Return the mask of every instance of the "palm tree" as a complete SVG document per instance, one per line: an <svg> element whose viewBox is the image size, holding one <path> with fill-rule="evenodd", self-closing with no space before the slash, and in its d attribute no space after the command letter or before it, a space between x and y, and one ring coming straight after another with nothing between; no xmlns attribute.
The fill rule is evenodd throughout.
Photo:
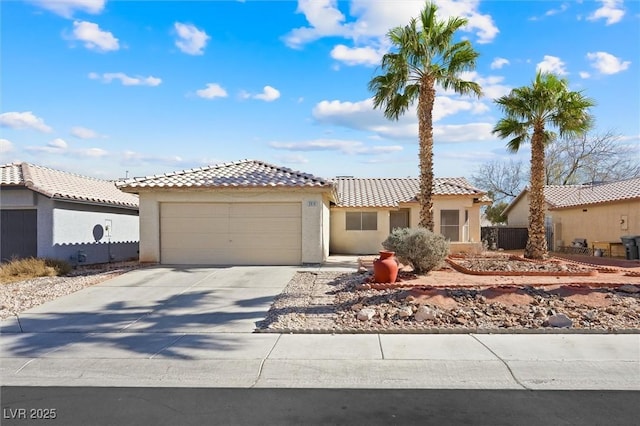
<svg viewBox="0 0 640 426"><path fill-rule="evenodd" d="M381 64L382 74L375 77L370 81L368 87L374 93L373 100L375 108L383 107L385 117L397 121L417 99L417 108L419 131L420 191L417 198L421 204L419 226L434 231L432 194L433 190L433 125L432 114L435 98L435 87L436 83L446 90L451 89L457 93L481 95L481 87L476 83L459 78L459 72L473 70L479 55L472 47L469 41L452 42L457 30L467 24L467 19L452 17L445 21L436 18L437 6L428 2L418 18L412 18L407 26L392 28L388 34L393 50L383 56Z"/></svg>
<svg viewBox="0 0 640 426"><path fill-rule="evenodd" d="M504 139L510 138L506 147L512 152L517 152L524 143L531 141L531 169L530 173L528 241L525 250L525 257L533 259L544 259L547 254L544 217L545 148L557 135L546 127L556 128L560 137L581 136L592 126L592 118L587 109L595 105L594 101L584 96L582 92L568 91L568 81L553 74L538 72L532 85L513 89L510 93L495 100L505 116L494 126L493 133Z"/></svg>

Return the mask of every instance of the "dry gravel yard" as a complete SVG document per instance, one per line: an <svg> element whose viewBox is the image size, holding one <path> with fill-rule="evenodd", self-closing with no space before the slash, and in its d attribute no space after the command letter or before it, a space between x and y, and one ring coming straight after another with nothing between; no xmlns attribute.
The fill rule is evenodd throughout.
<svg viewBox="0 0 640 426"><path fill-rule="evenodd" d="M74 292L112 278L140 266L137 262L119 262L110 264L81 267L75 269L67 276L44 277L7 284L0 283L0 319L4 319L54 299Z"/></svg>
<svg viewBox="0 0 640 426"><path fill-rule="evenodd" d="M366 285L371 282L371 274L341 273L298 273L275 301L265 320L258 325L258 332L313 332L317 333L368 332L424 332L554 332L572 330L579 332L640 332L640 279L635 271L604 268L593 276L574 276L554 277L553 272L587 272L595 268L587 266L554 261L546 265L494 257L489 264L479 259L471 260L465 265L470 269L500 271L544 271L548 276L478 276L463 274L446 267L419 278L405 272L402 283L406 288L371 289Z"/></svg>

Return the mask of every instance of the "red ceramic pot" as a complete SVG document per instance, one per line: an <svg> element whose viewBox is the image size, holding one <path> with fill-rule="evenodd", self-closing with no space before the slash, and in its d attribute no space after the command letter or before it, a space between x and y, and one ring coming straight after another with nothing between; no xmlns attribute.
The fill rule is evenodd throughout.
<svg viewBox="0 0 640 426"><path fill-rule="evenodd" d="M396 253L389 251L380 251L380 257L374 260L373 264L374 276L374 281L377 283L392 283L396 282L398 271L398 264L394 256Z"/></svg>

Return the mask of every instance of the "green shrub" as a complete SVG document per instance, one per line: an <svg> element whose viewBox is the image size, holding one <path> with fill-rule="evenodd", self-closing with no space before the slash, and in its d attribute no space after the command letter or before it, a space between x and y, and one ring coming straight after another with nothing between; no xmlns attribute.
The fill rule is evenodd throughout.
<svg viewBox="0 0 640 426"><path fill-rule="evenodd" d="M430 271L441 267L445 259L449 252L449 243L442 235L431 232L423 228L414 229L404 228L394 229L394 230L382 244L386 250L394 251L398 259L401 263L410 265L416 274L424 274Z"/></svg>

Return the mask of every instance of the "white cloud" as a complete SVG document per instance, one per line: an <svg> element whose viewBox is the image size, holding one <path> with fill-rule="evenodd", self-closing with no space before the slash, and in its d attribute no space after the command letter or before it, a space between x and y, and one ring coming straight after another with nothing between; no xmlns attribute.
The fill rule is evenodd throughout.
<svg viewBox="0 0 640 426"><path fill-rule="evenodd" d="M564 3L557 9L551 9L545 12L545 16L552 16L563 12L567 10L569 6L568 3Z"/></svg>
<svg viewBox="0 0 640 426"><path fill-rule="evenodd" d="M66 18L71 18L76 11L80 11L91 14L97 14L101 13L107 0L29 0L29 2L47 10Z"/></svg>
<svg viewBox="0 0 640 426"><path fill-rule="evenodd" d="M351 48L342 44L338 44L331 50L330 54L333 59L340 61L350 66L357 65L365 65L372 66L380 64L382 57L385 53L385 50L378 49L378 50L371 47L357 47Z"/></svg>
<svg viewBox="0 0 640 426"><path fill-rule="evenodd" d="M174 25L178 38L174 44L183 52L190 55L202 55L207 43L210 38L205 31L200 30L192 24L187 24L176 22Z"/></svg>
<svg viewBox="0 0 640 426"><path fill-rule="evenodd" d="M256 99L262 100L268 102L274 101L280 97L280 92L276 89L268 85L263 88L263 92L259 94L252 96Z"/></svg>
<svg viewBox="0 0 640 426"><path fill-rule="evenodd" d="M77 151L78 155L85 157L98 158L104 157L108 155L108 153L106 150L99 148L88 148L90 149L86 149Z"/></svg>
<svg viewBox="0 0 640 426"><path fill-rule="evenodd" d="M90 79L100 80L104 83L110 83L114 80L119 80L122 85L129 86L157 86L161 84L162 80L159 78L151 76L146 77L138 76L133 77L121 72L115 73L105 73L101 75L94 72L87 74Z"/></svg>
<svg viewBox="0 0 640 426"><path fill-rule="evenodd" d="M496 57L492 62L490 65L491 70L492 69L501 69L503 66L511 64L509 63L511 62L507 59L499 57Z"/></svg>
<svg viewBox="0 0 640 426"><path fill-rule="evenodd" d="M549 55L545 55L542 61L537 64L536 70L546 73L553 73L561 76L569 74L568 73L565 68L566 64L558 57Z"/></svg>
<svg viewBox="0 0 640 426"><path fill-rule="evenodd" d="M607 25L611 25L621 21L625 13L622 0L601 0L602 6L596 10L590 15L587 18L587 20L594 21L601 19L605 19Z"/></svg>
<svg viewBox="0 0 640 426"><path fill-rule="evenodd" d="M14 147L12 142L6 139L2 138L0 138L0 154L5 154L13 151Z"/></svg>
<svg viewBox="0 0 640 426"><path fill-rule="evenodd" d="M468 124L456 125L436 125L433 130L434 140L436 143L443 142L465 142L480 141L495 140L496 138L492 133L493 125L489 123L466 123Z"/></svg>
<svg viewBox="0 0 640 426"><path fill-rule="evenodd" d="M336 151L350 155L369 155L382 154L401 151L403 150L402 146L395 145L385 146L366 146L363 142L359 141L332 139L318 139L314 140L301 142L270 142L269 146L276 149L294 151L300 151L304 152L311 151Z"/></svg>
<svg viewBox="0 0 640 426"><path fill-rule="evenodd" d="M587 72L583 71L581 71L580 70L579 75L582 79L586 79L590 78L591 75Z"/></svg>
<svg viewBox="0 0 640 426"><path fill-rule="evenodd" d="M423 2L415 1L393 2L387 1L353 0L350 4L348 19L338 8L336 0L299 0L297 12L303 14L307 20L308 26L293 29L283 37L284 43L293 48L301 48L305 44L324 37L340 37L354 41L353 51L340 50L331 52L337 55L349 53L348 59L353 61L357 58L364 56L360 63L370 64L372 53L384 53L388 49L385 45L386 35L390 28L407 24L411 18L417 17L424 6ZM447 0L437 0L440 19L446 19L452 16L459 16L467 19L468 23L463 31L475 33L477 43L490 43L499 32L490 15L482 14L478 11L479 1L454 2ZM359 50L368 48L373 51Z"/></svg>
<svg viewBox="0 0 640 426"><path fill-rule="evenodd" d="M27 147L26 150L33 152L41 152L51 154L62 154L68 151L68 144L64 140L60 138L56 138L44 146L32 147Z"/></svg>
<svg viewBox="0 0 640 426"><path fill-rule="evenodd" d="M30 128L45 133L49 133L53 131L51 127L45 124L43 119L36 116L30 111L24 112L8 112L0 114L0 127L7 127L17 129L23 129Z"/></svg>
<svg viewBox="0 0 640 426"><path fill-rule="evenodd" d="M99 51L103 52L119 50L119 40L113 36L111 32L101 30L97 24L85 21L74 21L73 25L74 27L71 39L84 42L84 45L87 49Z"/></svg>
<svg viewBox="0 0 640 426"><path fill-rule="evenodd" d="M304 14L310 26L308 27L301 27L293 30L283 38L288 47L298 48L309 42L325 36L342 35L346 35L347 29L342 25L346 18L336 7L336 0L299 0L296 12Z"/></svg>
<svg viewBox="0 0 640 426"><path fill-rule="evenodd" d="M307 158L300 154L287 154L283 155L279 155L275 157L279 162L287 164L305 164L309 162Z"/></svg>
<svg viewBox="0 0 640 426"><path fill-rule="evenodd" d="M589 52L586 56L591 62L591 66L603 74L609 75L621 72L627 69L631 63L630 61L622 61L617 57L609 53L600 51L601 52Z"/></svg>
<svg viewBox="0 0 640 426"><path fill-rule="evenodd" d="M330 101L320 101L312 110L313 117L320 123L344 127L359 130L373 132L382 137L397 139L415 139L418 135L418 122L415 104L411 106L407 112L396 121L391 121L385 118L382 111L373 107L373 100L370 98L359 102L343 102L338 100ZM433 121L437 122L445 117L454 115L464 111L473 114L485 113L490 109L480 101L473 101L445 96L436 96L433 113Z"/></svg>
<svg viewBox="0 0 640 426"><path fill-rule="evenodd" d="M207 83L205 89L201 89L196 91L197 96L207 99L212 99L218 97L228 97L226 90L216 83Z"/></svg>
<svg viewBox="0 0 640 426"><path fill-rule="evenodd" d="M81 139L93 139L103 137L103 136L91 129L86 128L78 126L72 128L70 133L74 136Z"/></svg>
<svg viewBox="0 0 640 426"><path fill-rule="evenodd" d="M512 87L502 84L504 77L491 75L486 77L482 76L476 71L466 71L459 74L460 78L468 81L472 81L477 83L481 86L484 96L490 99L495 99L507 94L511 91ZM453 94L452 92L447 94Z"/></svg>

